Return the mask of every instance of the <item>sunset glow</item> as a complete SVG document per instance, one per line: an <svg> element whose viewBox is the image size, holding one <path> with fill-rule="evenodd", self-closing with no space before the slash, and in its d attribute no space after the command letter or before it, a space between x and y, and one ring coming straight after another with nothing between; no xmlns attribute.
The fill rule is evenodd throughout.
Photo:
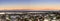
<svg viewBox="0 0 60 21"><path fill-rule="evenodd" d="M24 9L37 10L60 10L60 0L0 0L0 10L13 10L18 9L19 10Z"/></svg>

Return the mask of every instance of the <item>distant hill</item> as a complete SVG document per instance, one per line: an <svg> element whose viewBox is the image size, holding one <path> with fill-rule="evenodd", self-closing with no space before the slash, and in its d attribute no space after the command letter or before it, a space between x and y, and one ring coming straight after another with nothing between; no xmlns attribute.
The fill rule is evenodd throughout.
<svg viewBox="0 0 60 21"><path fill-rule="evenodd" d="M25 9L17 10L19 9L15 10L0 10L1 13L2 11L5 12L5 11L8 12L30 12L28 11L37 12L41 12L46 11L44 12L53 11L60 11L58 10L35 10Z"/></svg>

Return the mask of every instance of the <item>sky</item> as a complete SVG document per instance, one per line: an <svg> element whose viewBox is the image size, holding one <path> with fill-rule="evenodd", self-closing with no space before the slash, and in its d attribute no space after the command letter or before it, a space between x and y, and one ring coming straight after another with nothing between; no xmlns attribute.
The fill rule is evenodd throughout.
<svg viewBox="0 0 60 21"><path fill-rule="evenodd" d="M26 9L39 10L60 10L60 0L0 0L0 10L7 9L9 10L14 9Z"/></svg>

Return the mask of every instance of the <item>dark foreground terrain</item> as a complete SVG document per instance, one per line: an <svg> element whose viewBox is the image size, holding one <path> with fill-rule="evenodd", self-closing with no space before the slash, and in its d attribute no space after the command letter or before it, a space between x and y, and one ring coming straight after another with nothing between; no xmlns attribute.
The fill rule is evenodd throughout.
<svg viewBox="0 0 60 21"><path fill-rule="evenodd" d="M14 11L8 10L3 11L4 10L0 11L0 21L60 21L60 11L18 11L20 10L16 11L18 10Z"/></svg>

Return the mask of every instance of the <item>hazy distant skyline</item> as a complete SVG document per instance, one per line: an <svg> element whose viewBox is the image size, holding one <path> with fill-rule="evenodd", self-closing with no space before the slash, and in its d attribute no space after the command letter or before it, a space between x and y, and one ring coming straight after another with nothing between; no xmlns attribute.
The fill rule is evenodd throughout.
<svg viewBox="0 0 60 21"><path fill-rule="evenodd" d="M54 10L55 9L60 10L60 0L0 0L0 9L30 9L39 10L43 9L44 11L44 9L49 10L50 9Z"/></svg>

